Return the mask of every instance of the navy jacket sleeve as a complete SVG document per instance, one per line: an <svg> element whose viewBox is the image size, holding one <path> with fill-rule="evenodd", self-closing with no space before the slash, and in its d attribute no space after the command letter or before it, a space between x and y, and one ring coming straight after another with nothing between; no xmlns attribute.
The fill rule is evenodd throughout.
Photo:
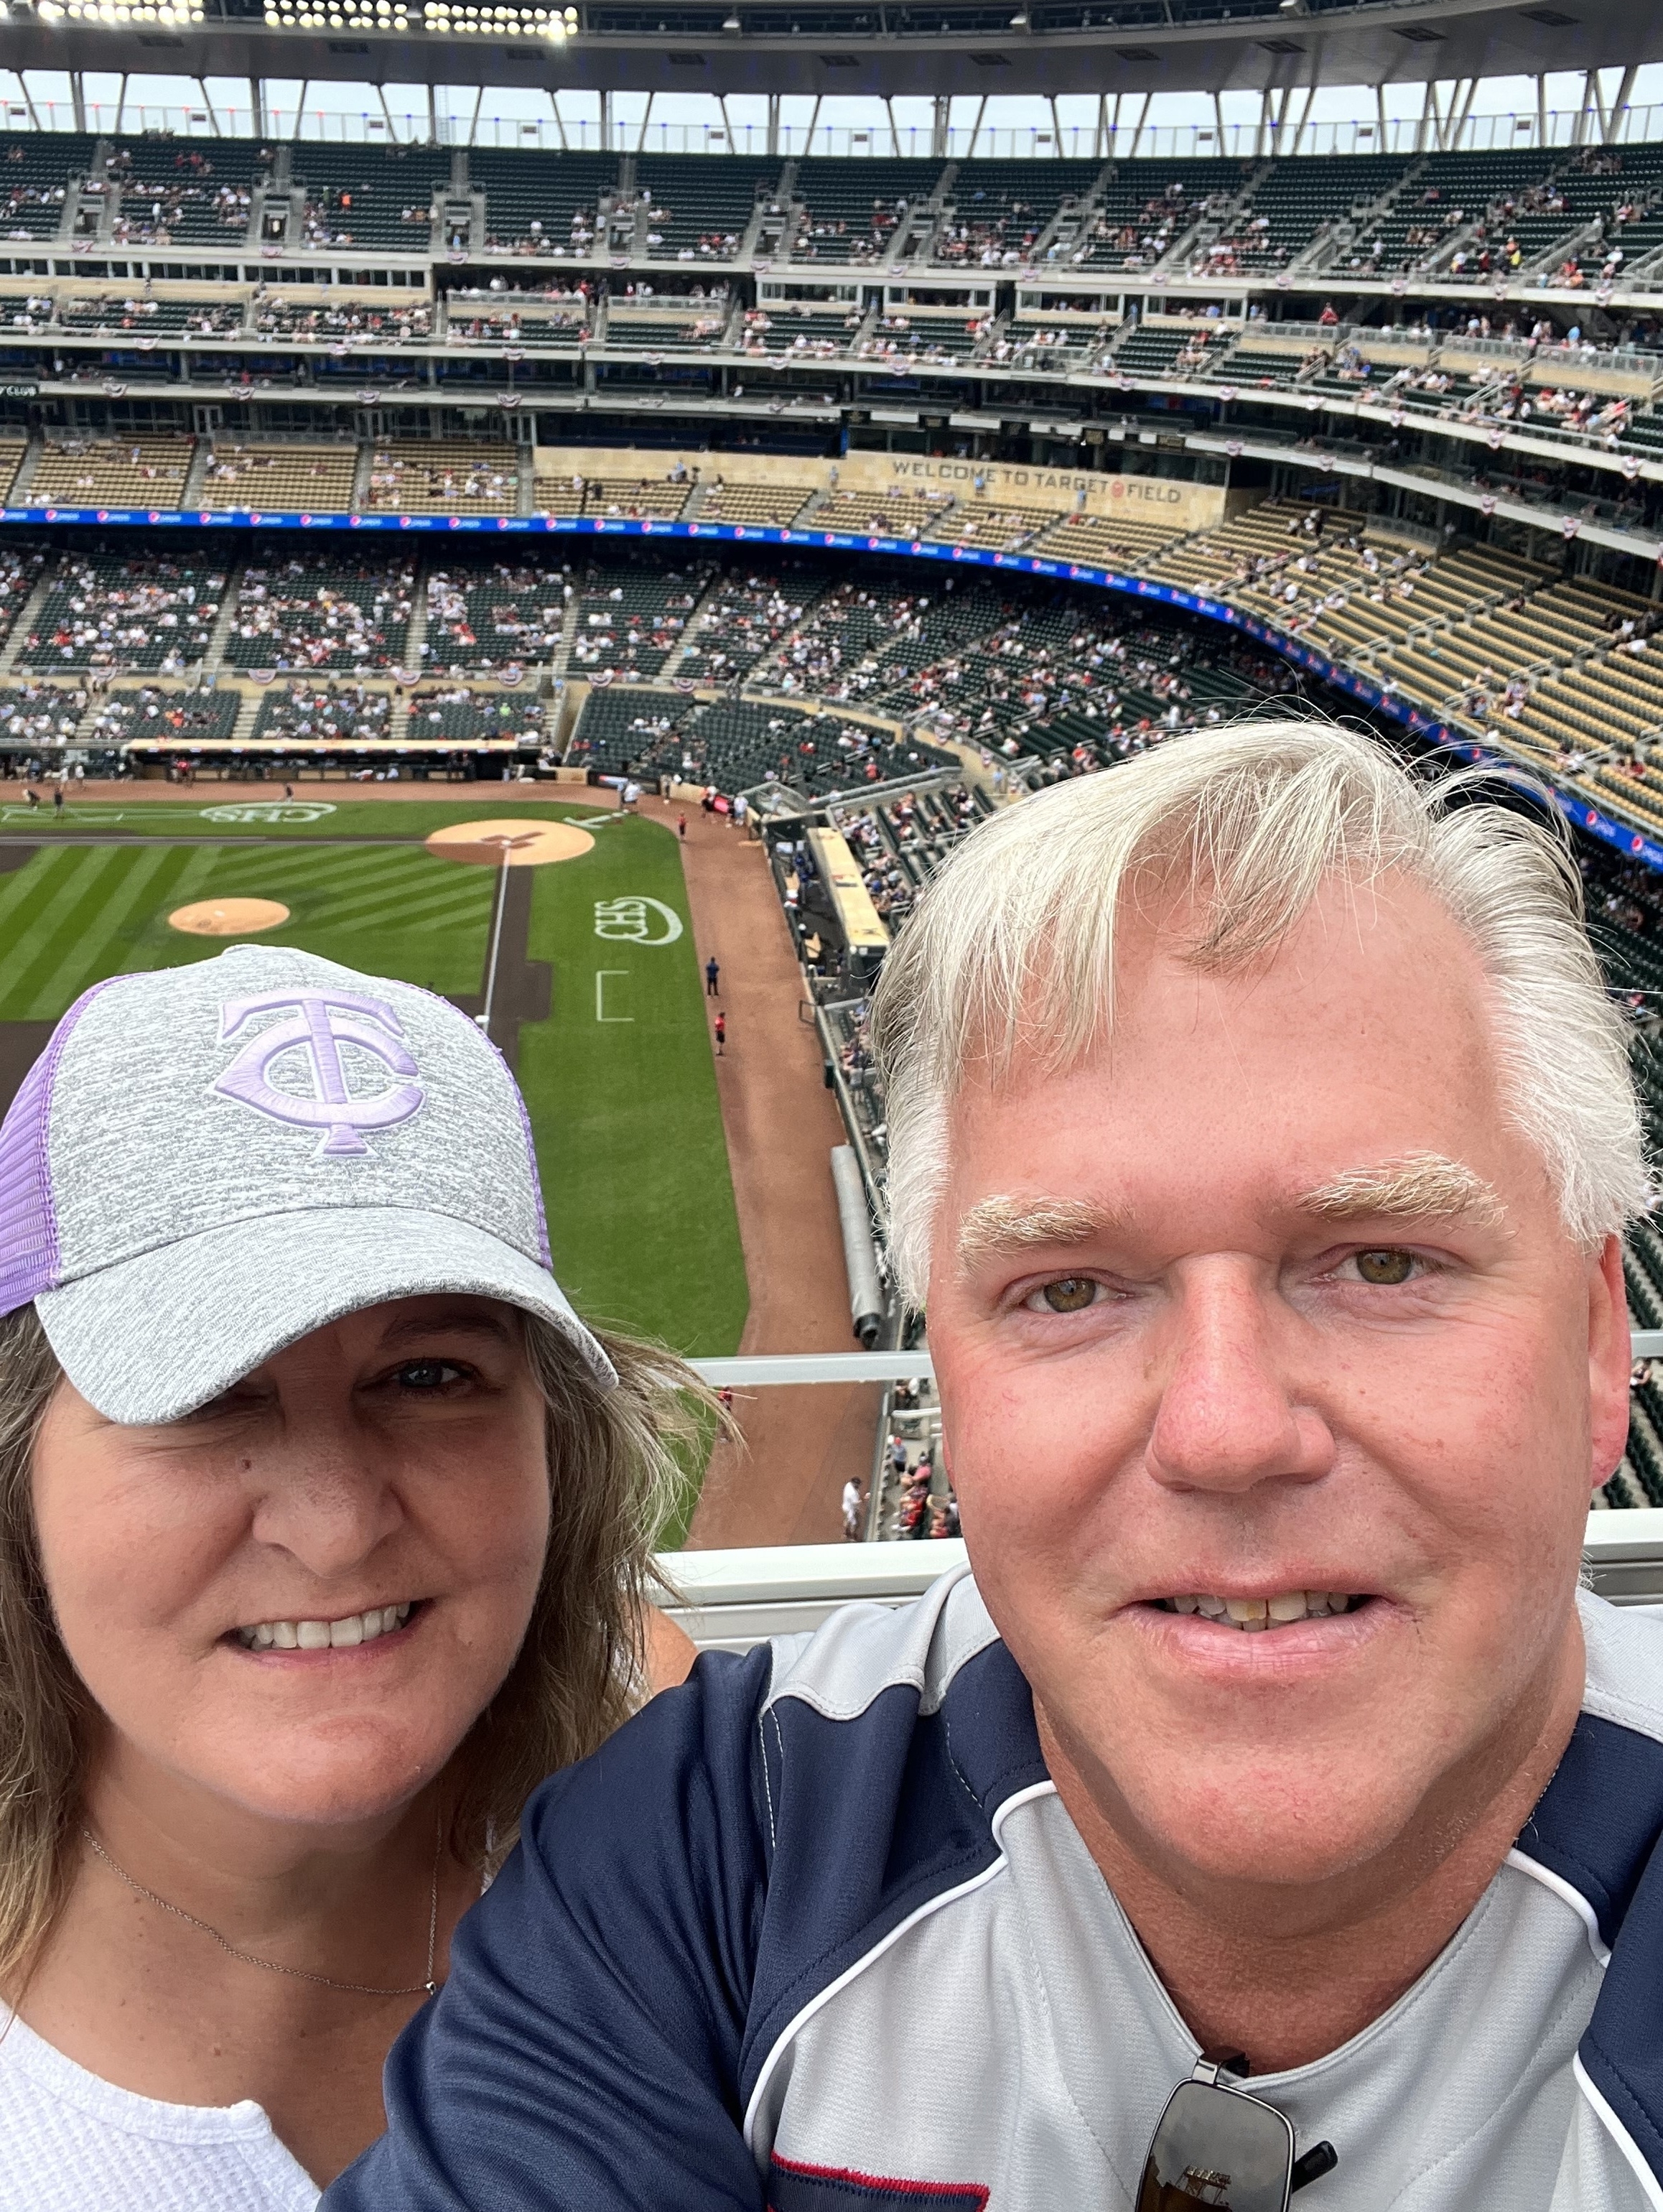
<svg viewBox="0 0 1663 2212"><path fill-rule="evenodd" d="M384 2079L389 2132L329 2189L325 2212L638 2212L643 2205L674 2206L677 2212L764 2212L764 2185L742 2137L737 2074L768 1875L768 1830L756 1762L756 1714L768 1689L770 1658L766 1646L743 1659L707 1654L684 1686L658 1697L586 1762L548 1781L530 1801L518 1850L457 1931L446 1986L400 2036Z"/></svg>

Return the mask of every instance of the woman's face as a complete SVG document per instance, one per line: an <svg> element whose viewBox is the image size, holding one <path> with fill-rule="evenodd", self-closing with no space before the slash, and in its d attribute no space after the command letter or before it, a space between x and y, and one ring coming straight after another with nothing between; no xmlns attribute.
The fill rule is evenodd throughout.
<svg viewBox="0 0 1663 2212"><path fill-rule="evenodd" d="M65 1381L50 1404L33 1455L33 1492L45 1577L66 1650L110 1727L104 1755L122 1769L149 1768L272 1820L333 1826L374 1819L402 1804L440 1771L505 1678L525 1635L542 1571L549 1523L543 1401L529 1369L517 1315L492 1300L444 1295L393 1302L350 1316L285 1350L202 1411L165 1426L129 1428L106 1421Z"/></svg>

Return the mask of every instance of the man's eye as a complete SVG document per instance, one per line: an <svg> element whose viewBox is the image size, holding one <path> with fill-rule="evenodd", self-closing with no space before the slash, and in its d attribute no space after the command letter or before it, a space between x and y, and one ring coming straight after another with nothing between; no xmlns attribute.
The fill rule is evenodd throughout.
<svg viewBox="0 0 1663 2212"><path fill-rule="evenodd" d="M1416 1264L1413 1254L1399 1249L1385 1248L1356 1253L1355 1261L1358 1273L1363 1281L1375 1285L1394 1286L1406 1283L1413 1273Z"/></svg>
<svg viewBox="0 0 1663 2212"><path fill-rule="evenodd" d="M1058 1313L1074 1313L1083 1310L1094 1304L1101 1285L1093 1279L1069 1276L1045 1284L1025 1302L1032 1310L1048 1310Z"/></svg>
<svg viewBox="0 0 1663 2212"><path fill-rule="evenodd" d="M437 1358L405 1363L395 1370L395 1379L401 1386L420 1392L436 1392L464 1379L464 1370L453 1364Z"/></svg>

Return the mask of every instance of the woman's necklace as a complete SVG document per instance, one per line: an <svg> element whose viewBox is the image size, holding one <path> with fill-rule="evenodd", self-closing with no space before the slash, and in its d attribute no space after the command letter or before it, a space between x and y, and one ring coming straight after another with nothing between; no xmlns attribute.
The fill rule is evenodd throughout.
<svg viewBox="0 0 1663 2212"><path fill-rule="evenodd" d="M436 1948L438 1894L443 1838L442 1820L436 1835L431 1890L426 1978L422 1984L396 1988L382 1988L348 1982L265 1959L237 1947L209 1923L166 1899L137 1881L114 1860L91 1831L83 1825L81 1834L95 1855L132 1893L210 1937L226 1954L250 1966L337 1990L379 1997L435 1994L434 1965Z"/></svg>

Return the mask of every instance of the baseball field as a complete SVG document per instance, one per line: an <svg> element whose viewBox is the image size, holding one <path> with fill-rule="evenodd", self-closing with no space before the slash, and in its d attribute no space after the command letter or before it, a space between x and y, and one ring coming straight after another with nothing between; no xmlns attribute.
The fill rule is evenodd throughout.
<svg viewBox="0 0 1663 2212"><path fill-rule="evenodd" d="M683 871L676 838L663 824L558 801L240 802L183 794L166 799L71 805L59 819L16 803L0 805L0 1046L12 1071L7 1096L53 1023L87 987L113 974L212 957L250 921L269 921L251 941L293 945L367 972L422 983L481 1013L525 1090L542 1168L556 1273L587 1317L655 1335L692 1354L735 1350L747 1311L746 1279ZM537 825L560 825L556 849L583 848L540 865ZM428 845L446 832L460 860Z"/></svg>

